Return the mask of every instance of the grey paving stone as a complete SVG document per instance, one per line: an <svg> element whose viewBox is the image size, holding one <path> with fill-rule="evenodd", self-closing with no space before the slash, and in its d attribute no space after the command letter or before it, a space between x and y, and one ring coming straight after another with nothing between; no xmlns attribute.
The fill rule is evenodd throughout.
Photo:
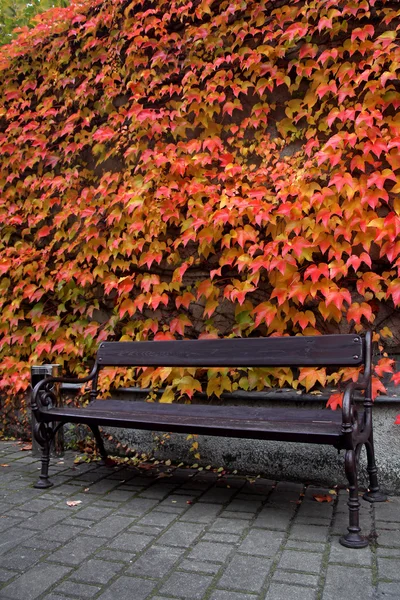
<svg viewBox="0 0 400 600"><path fill-rule="evenodd" d="M105 543L105 539L86 536L80 536L71 542L70 542L55 552L50 555L49 560L63 563L69 565L78 565L89 558L97 549Z"/></svg>
<svg viewBox="0 0 400 600"><path fill-rule="evenodd" d="M54 540L58 542L67 542L72 538L77 536L85 532L84 528L72 527L62 523L43 531L40 535L45 539L50 540Z"/></svg>
<svg viewBox="0 0 400 600"><path fill-rule="evenodd" d="M283 534L279 532L256 529L251 529L239 547L239 552L269 557L274 557L280 546L284 538Z"/></svg>
<svg viewBox="0 0 400 600"><path fill-rule="evenodd" d="M253 519L254 516L253 513L247 512L239 512L231 511L226 509L221 512L219 516L223 518L239 519L246 520L247 520L249 524Z"/></svg>
<svg viewBox="0 0 400 600"><path fill-rule="evenodd" d="M383 546L399 548L400 546L400 530L384 530L380 529L379 532L377 541L379 546Z"/></svg>
<svg viewBox="0 0 400 600"><path fill-rule="evenodd" d="M141 516L149 511L159 504L159 501L155 499L145 498L141 498L135 497L120 507L119 512L124 515Z"/></svg>
<svg viewBox="0 0 400 600"><path fill-rule="evenodd" d="M102 520L106 517L112 512L113 508L104 508L92 505L81 509L77 511L74 515L76 519L88 520L93 521L98 521Z"/></svg>
<svg viewBox="0 0 400 600"><path fill-rule="evenodd" d="M398 558L378 558L378 578L380 579L400 581L400 566ZM400 595L400 583L399 585L399 597Z"/></svg>
<svg viewBox="0 0 400 600"><path fill-rule="evenodd" d="M43 555L46 554L46 551L22 546L19 546L12 550L0 558L0 566L7 569L13 569L17 571L24 571L38 562Z"/></svg>
<svg viewBox="0 0 400 600"><path fill-rule="evenodd" d="M217 542L229 544L233 544L237 543L240 539L240 535L236 534L206 532L201 540L204 541Z"/></svg>
<svg viewBox="0 0 400 600"><path fill-rule="evenodd" d="M236 498L227 505L226 509L229 511L234 512L255 513L261 508L262 504L262 500L245 500Z"/></svg>
<svg viewBox="0 0 400 600"><path fill-rule="evenodd" d="M23 540L23 546L33 548L40 549L48 551L53 551L60 547L63 543L62 541L58 541L45 539L41 538L40 533L27 539Z"/></svg>
<svg viewBox="0 0 400 600"><path fill-rule="evenodd" d="M131 577L121 576L102 594L98 598L98 600L146 600L152 592L156 584L153 581Z"/></svg>
<svg viewBox="0 0 400 600"><path fill-rule="evenodd" d="M281 510L273 507L265 506L260 512L253 523L254 526L257 527L281 531L285 531L288 529L289 525L294 513L294 510Z"/></svg>
<svg viewBox="0 0 400 600"><path fill-rule="evenodd" d="M0 582L3 583L7 582L8 580L17 575L18 575L17 571L10 570L2 568L0 568Z"/></svg>
<svg viewBox="0 0 400 600"><path fill-rule="evenodd" d="M118 515L113 514L103 519L94 527L90 529L87 533L91 535L101 537L112 538L120 532L125 529L132 524L132 519L128 517L124 516Z"/></svg>
<svg viewBox="0 0 400 600"><path fill-rule="evenodd" d="M320 554L308 552L303 552L295 550L285 550L282 554L281 558L278 564L278 568L283 569L287 569L311 573L318 573L320 569L322 561L322 555Z"/></svg>
<svg viewBox="0 0 400 600"><path fill-rule="evenodd" d="M89 559L76 571L71 576L72 579L89 583L105 584L119 572L125 565L119 563L96 559Z"/></svg>
<svg viewBox="0 0 400 600"><path fill-rule="evenodd" d="M237 519L220 518L218 517L210 527L209 532L218 532L225 533L242 534L245 529L249 527L249 523L247 520Z"/></svg>
<svg viewBox="0 0 400 600"><path fill-rule="evenodd" d="M7 535L2 535L2 540L0 546L0 556L7 554L10 550L14 549L17 544L24 541L24 545L28 545L29 539L35 536L35 531L28 531L21 528L13 528L12 532L12 536Z"/></svg>
<svg viewBox="0 0 400 600"><path fill-rule="evenodd" d="M316 590L309 588L299 588L298 586L294 586L285 584L275 583L271 583L270 587L265 597L265 600L299 600L301 597L305 600L315 600L317 596L316 595Z"/></svg>
<svg viewBox="0 0 400 600"><path fill-rule="evenodd" d="M107 479L103 479L90 484L89 489L88 495L97 494L104 494L110 491L118 486L119 482L115 480Z"/></svg>
<svg viewBox="0 0 400 600"><path fill-rule="evenodd" d="M374 596L374 590L372 586L372 570L364 568L346 567L334 564L328 566L324 590L323 591L322 600L336 600L339 598L350 598L353 600L372 600Z"/></svg>
<svg viewBox="0 0 400 600"><path fill-rule="evenodd" d="M373 553L370 546L356 550L347 548L341 545L338 539L334 538L331 544L329 559L329 562L340 563L350 566L356 566L356 565L368 567L372 567Z"/></svg>
<svg viewBox="0 0 400 600"><path fill-rule="evenodd" d="M43 512L29 519L24 522L24 527L28 529L40 530L42 532L58 523L68 516L64 510L49 508Z"/></svg>
<svg viewBox="0 0 400 600"><path fill-rule="evenodd" d="M199 498L198 502L203 502L221 504L226 504L236 493L236 489L216 488L214 487L207 491Z"/></svg>
<svg viewBox="0 0 400 600"><path fill-rule="evenodd" d="M375 513L375 517L377 522L382 521L387 521L400 523L400 497L390 497L388 502L378 503L374 504Z"/></svg>
<svg viewBox="0 0 400 600"><path fill-rule="evenodd" d="M163 512L152 511L137 521L137 524L151 526L161 527L165 527L169 525L176 519L175 515Z"/></svg>
<svg viewBox="0 0 400 600"><path fill-rule="evenodd" d="M115 538L109 545L110 548L114 548L132 553L141 552L147 545L153 541L153 537L139 534L131 533L122 533Z"/></svg>
<svg viewBox="0 0 400 600"><path fill-rule="evenodd" d="M183 548L176 548L156 546L152 546L146 551L127 569L126 574L130 575L149 576L147 577L161 578L168 574L172 568L185 551Z"/></svg>
<svg viewBox="0 0 400 600"><path fill-rule="evenodd" d="M252 556L236 555L230 563L219 581L217 585L222 588L237 590L242 590L248 592L260 592L266 578L269 573L272 561L264 558Z"/></svg>
<svg viewBox="0 0 400 600"><path fill-rule="evenodd" d="M221 564L217 564L215 563L196 560L192 560L184 559L179 564L179 569L186 571L202 573L211 574L216 574L219 570L221 568Z"/></svg>
<svg viewBox="0 0 400 600"><path fill-rule="evenodd" d="M4 588L2 589L1 593L6 598L10 597L14 600L33 600L45 592L58 581L64 577L70 572L69 568L58 565L58 566L42 563L39 570L35 567L25 572Z"/></svg>
<svg viewBox="0 0 400 600"><path fill-rule="evenodd" d="M81 599L91 598L97 594L101 589L100 587L92 585L88 585L84 583L79 583L67 580L55 588L54 592L64 593L70 596Z"/></svg>
<svg viewBox="0 0 400 600"><path fill-rule="evenodd" d="M400 558L400 547L398 548L377 547L376 551L378 558L381 557L385 557L390 558L395 557Z"/></svg>
<svg viewBox="0 0 400 600"><path fill-rule="evenodd" d="M164 545L189 547L203 531L203 525L183 522L177 522L172 525L167 532L166 532L158 539L158 543Z"/></svg>
<svg viewBox="0 0 400 600"><path fill-rule="evenodd" d="M291 530L289 535L289 539L297 539L307 541L323 542L326 540L328 533L327 527L321 527L313 525L308 526L304 524L298 525L294 524Z"/></svg>
<svg viewBox="0 0 400 600"><path fill-rule="evenodd" d="M289 584L295 584L313 587L317 587L319 578L319 575L315 575L303 573L292 571L286 571L277 569L274 574L272 580L274 582L279 582ZM303 595L306 597L306 594Z"/></svg>
<svg viewBox="0 0 400 600"><path fill-rule="evenodd" d="M258 596L251 594L246 594L238 593L230 591L222 590L214 590L209 600L257 600Z"/></svg>
<svg viewBox="0 0 400 600"><path fill-rule="evenodd" d="M182 521L187 521L203 523L208 523L214 520L221 509L221 506L217 504L201 503L197 503L191 506L180 519Z"/></svg>
<svg viewBox="0 0 400 600"><path fill-rule="evenodd" d="M152 537L156 537L160 534L162 533L165 528L166 527L147 526L134 524L125 532L128 533L136 533L144 535L149 535Z"/></svg>
<svg viewBox="0 0 400 600"><path fill-rule="evenodd" d="M212 576L202 574L181 572L174 572L164 585L161 587L160 592L162 594L168 595L189 600L201 600L209 587L213 580Z"/></svg>
<svg viewBox="0 0 400 600"><path fill-rule="evenodd" d="M378 584L377 593L373 600L385 600L383 599L392 600L399 600L399 583L387 583L379 582Z"/></svg>
<svg viewBox="0 0 400 600"><path fill-rule="evenodd" d="M220 543L204 542L198 542L195 547L190 553L187 558L190 560L210 561L219 562L224 562L232 551L232 547Z"/></svg>
<svg viewBox="0 0 400 600"><path fill-rule="evenodd" d="M128 563L132 562L136 557L137 553L133 552L128 552L120 550L113 548L109 548L105 547L96 552L94 556L95 558L99 558L113 562Z"/></svg>
<svg viewBox="0 0 400 600"><path fill-rule="evenodd" d="M325 543L321 542L320 543L316 542L309 542L301 540L288 540L285 545L285 549L298 549L302 551L307 551L323 553L325 549Z"/></svg>

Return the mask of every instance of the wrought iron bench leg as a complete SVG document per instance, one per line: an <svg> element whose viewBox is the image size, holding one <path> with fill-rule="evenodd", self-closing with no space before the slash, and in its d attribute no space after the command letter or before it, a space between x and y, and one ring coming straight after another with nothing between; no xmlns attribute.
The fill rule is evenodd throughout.
<svg viewBox="0 0 400 600"><path fill-rule="evenodd" d="M340 538L340 542L343 546L351 548L362 548L368 546L369 542L366 538L360 535L359 518L359 512L360 504L358 494L357 460L357 458L355 450L347 450L345 456L345 469L347 478L349 482L349 498L348 502L349 514L349 521L348 534Z"/></svg>
<svg viewBox="0 0 400 600"><path fill-rule="evenodd" d="M90 428L92 431L96 441L98 449L100 453L102 460L101 462L106 463L108 455L105 449L104 445L99 429L97 425L90 425Z"/></svg>
<svg viewBox="0 0 400 600"><path fill-rule="evenodd" d="M375 458L373 438L373 432L371 431L370 437L368 441L365 445L367 454L367 469L369 476L369 490L363 495L363 499L368 501L372 503L375 502L383 502L387 500L387 496L380 491L378 480L376 463L375 462Z"/></svg>
<svg viewBox="0 0 400 600"><path fill-rule="evenodd" d="M45 489L53 486L53 484L50 480L48 474L50 458L50 453L51 445L58 430L62 426L61 422L53 431L53 428L47 424L43 423L36 423L33 431L35 438L41 447L42 448L41 465L41 472L38 480L34 485L35 488Z"/></svg>

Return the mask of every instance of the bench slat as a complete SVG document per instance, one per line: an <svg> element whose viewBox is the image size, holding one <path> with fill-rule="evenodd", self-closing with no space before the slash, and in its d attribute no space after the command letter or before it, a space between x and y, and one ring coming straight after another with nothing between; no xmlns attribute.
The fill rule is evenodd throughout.
<svg viewBox="0 0 400 600"><path fill-rule="evenodd" d="M60 420L66 422L94 423L100 425L173 432L206 434L233 437L246 437L252 439L264 439L333 444L337 443L341 435L341 413L332 411L287 409L258 407L234 407L202 405L171 405L108 399L97 401L85 408L53 408L46 411L46 421Z"/></svg>
<svg viewBox="0 0 400 600"><path fill-rule="evenodd" d="M97 358L99 366L169 366L216 367L309 366L356 366L364 363L364 346L362 337L356 334L347 335L304 336L252 338L160 341L128 342L104 342L100 344Z"/></svg>

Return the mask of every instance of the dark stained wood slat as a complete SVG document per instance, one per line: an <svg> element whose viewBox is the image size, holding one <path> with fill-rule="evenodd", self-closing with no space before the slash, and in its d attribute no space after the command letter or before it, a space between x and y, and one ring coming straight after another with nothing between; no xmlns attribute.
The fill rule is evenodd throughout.
<svg viewBox="0 0 400 600"><path fill-rule="evenodd" d="M169 366L216 367L309 366L356 366L364 363L364 346L362 337L356 334L352 335L345 335L307 336L296 336L272 338L236 338L232 339L125 342L104 342L100 345L97 356L98 366Z"/></svg>
<svg viewBox="0 0 400 600"><path fill-rule="evenodd" d="M188 433L197 433L230 437L243 437L253 439L264 439L334 444L339 440L341 433L341 413L332 411L288 409L256 407L230 407L203 405L170 405L118 400L99 400L85 408L71 408L67 407L50 409L46 414L46 420L61 420L65 422L93 423L104 425L162 431Z"/></svg>

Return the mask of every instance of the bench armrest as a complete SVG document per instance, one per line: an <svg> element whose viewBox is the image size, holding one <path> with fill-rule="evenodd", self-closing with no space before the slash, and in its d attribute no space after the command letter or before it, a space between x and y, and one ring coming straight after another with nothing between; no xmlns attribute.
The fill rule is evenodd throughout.
<svg viewBox="0 0 400 600"><path fill-rule="evenodd" d="M47 407L53 406L57 405L57 387L53 384L62 383L72 383L81 384L86 383L95 379L98 372L98 366L96 362L91 372L87 377L81 378L53 377L49 377L44 379L37 384L32 391L31 398L31 410L35 416L36 420L40 421L40 414L45 411Z"/></svg>

